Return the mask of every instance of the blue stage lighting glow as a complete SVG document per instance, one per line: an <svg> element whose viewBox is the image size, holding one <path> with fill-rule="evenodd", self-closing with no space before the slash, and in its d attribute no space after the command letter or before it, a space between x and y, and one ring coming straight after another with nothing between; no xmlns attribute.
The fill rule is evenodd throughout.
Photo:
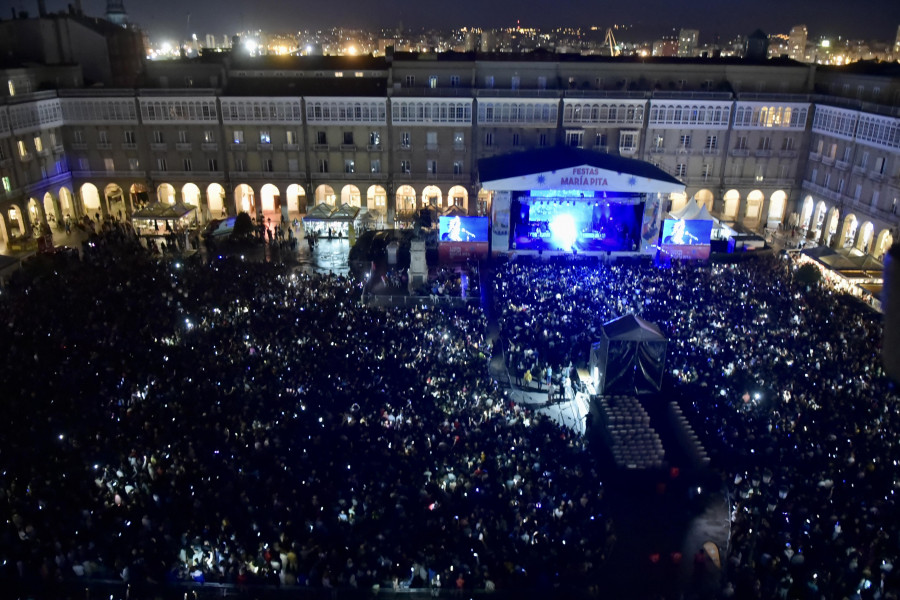
<svg viewBox="0 0 900 600"><path fill-rule="evenodd" d="M575 220L571 214L566 213L562 213L552 218L549 227L553 242L565 251L570 251L574 245L577 239L577 232Z"/></svg>

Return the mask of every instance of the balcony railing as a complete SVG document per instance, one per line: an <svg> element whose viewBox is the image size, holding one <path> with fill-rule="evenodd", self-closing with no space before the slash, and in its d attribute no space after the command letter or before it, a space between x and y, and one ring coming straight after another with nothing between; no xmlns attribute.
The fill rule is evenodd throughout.
<svg viewBox="0 0 900 600"><path fill-rule="evenodd" d="M201 144L201 149L204 151L217 151L218 149L218 143L214 142L205 142Z"/></svg>
<svg viewBox="0 0 900 600"><path fill-rule="evenodd" d="M821 153L815 152L810 152L809 155L809 160L814 162L818 162L822 160L822 156Z"/></svg>
<svg viewBox="0 0 900 600"><path fill-rule="evenodd" d="M331 148L330 147L327 143L323 144L318 143L313 145L313 150L318 151L327 151Z"/></svg>
<svg viewBox="0 0 900 600"><path fill-rule="evenodd" d="M840 170L844 171L848 170L850 166L849 162L839 160L835 162L835 167Z"/></svg>
<svg viewBox="0 0 900 600"><path fill-rule="evenodd" d="M749 157L749 150L742 148L735 148L730 151L730 155L734 157Z"/></svg>
<svg viewBox="0 0 900 600"><path fill-rule="evenodd" d="M150 147L152 151L167 151L168 145L167 143L161 142L155 142L150 144Z"/></svg>
<svg viewBox="0 0 900 600"><path fill-rule="evenodd" d="M175 144L176 150L179 151L183 152L187 151L188 152L192 150L192 144L188 142L180 142Z"/></svg>
<svg viewBox="0 0 900 600"><path fill-rule="evenodd" d="M282 147L283 152L284 151L298 151L299 149L299 144L292 144L284 143Z"/></svg>
<svg viewBox="0 0 900 600"><path fill-rule="evenodd" d="M271 143L260 143L258 144L257 145L257 150L260 151L272 151L273 147Z"/></svg>
<svg viewBox="0 0 900 600"><path fill-rule="evenodd" d="M107 150L112 149L112 145L110 143L106 142L99 142L96 144L96 148L102 150Z"/></svg>
<svg viewBox="0 0 900 600"><path fill-rule="evenodd" d="M367 146L367 150L371 152L381 152L383 149L381 144L368 144Z"/></svg>
<svg viewBox="0 0 900 600"><path fill-rule="evenodd" d="M759 158L767 158L772 156L772 151L769 149L759 149L755 151L755 156Z"/></svg>
<svg viewBox="0 0 900 600"><path fill-rule="evenodd" d="M340 150L343 151L356 151L356 147L355 144L341 144L340 146Z"/></svg>
<svg viewBox="0 0 900 600"><path fill-rule="evenodd" d="M704 148L702 154L708 156L714 156L719 154L719 152L718 148Z"/></svg>
<svg viewBox="0 0 900 600"><path fill-rule="evenodd" d="M842 195L841 193L819 185L805 179L802 184L803 188L823 198L837 202L841 202Z"/></svg>
<svg viewBox="0 0 900 600"><path fill-rule="evenodd" d="M798 152L795 150L780 150L778 153L779 158L795 158L798 156Z"/></svg>
<svg viewBox="0 0 900 600"><path fill-rule="evenodd" d="M88 146L86 143L80 142L73 142L70 146L72 150L87 150Z"/></svg>
<svg viewBox="0 0 900 600"><path fill-rule="evenodd" d="M835 159L831 157L827 156L823 156L820 161L825 165L829 166L834 165L835 161Z"/></svg>
<svg viewBox="0 0 900 600"><path fill-rule="evenodd" d="M121 146L123 150L136 150L137 148L137 144L132 142L124 142Z"/></svg>

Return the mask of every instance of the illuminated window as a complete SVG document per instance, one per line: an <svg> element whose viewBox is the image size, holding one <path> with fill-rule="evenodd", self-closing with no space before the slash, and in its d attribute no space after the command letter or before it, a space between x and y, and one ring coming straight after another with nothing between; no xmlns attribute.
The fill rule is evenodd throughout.
<svg viewBox="0 0 900 600"><path fill-rule="evenodd" d="M8 85L9 95L14 97L16 93L15 86L14 82L12 80L8 80Z"/></svg>
<svg viewBox="0 0 900 600"><path fill-rule="evenodd" d="M214 143L215 141L215 134L213 130L205 130L203 135L204 143Z"/></svg>
<svg viewBox="0 0 900 600"><path fill-rule="evenodd" d="M370 173L376 174L381 173L381 163L380 159L370 159Z"/></svg>
<svg viewBox="0 0 900 600"><path fill-rule="evenodd" d="M134 171L140 170L139 169L139 159L135 158L129 158L129 170Z"/></svg>
<svg viewBox="0 0 900 600"><path fill-rule="evenodd" d="M351 174L355 173L355 160L351 159L344 159L344 173Z"/></svg>
<svg viewBox="0 0 900 600"><path fill-rule="evenodd" d="M11 181L9 177L8 176L4 176L3 178L2 176L2 185L5 192L10 192L12 188L11 187Z"/></svg>
<svg viewBox="0 0 900 600"><path fill-rule="evenodd" d="M28 156L28 150L26 145L23 140L18 140L17 145L20 158L24 158Z"/></svg>
<svg viewBox="0 0 900 600"><path fill-rule="evenodd" d="M115 162L113 158L104 158L104 168L107 172L111 172L115 171Z"/></svg>
<svg viewBox="0 0 900 600"><path fill-rule="evenodd" d="M271 142L270 134L268 130L261 130L259 134L260 143L263 144L270 144Z"/></svg>
<svg viewBox="0 0 900 600"><path fill-rule="evenodd" d="M34 144L37 152L42 152L43 150L43 144L42 139L40 135L33 137Z"/></svg>
<svg viewBox="0 0 900 600"><path fill-rule="evenodd" d="M438 88L438 77L436 76L430 76L429 79L429 88L434 89Z"/></svg>
<svg viewBox="0 0 900 600"><path fill-rule="evenodd" d="M234 130L233 135L233 143L237 144L241 144L244 143L244 139L243 132L242 130Z"/></svg>

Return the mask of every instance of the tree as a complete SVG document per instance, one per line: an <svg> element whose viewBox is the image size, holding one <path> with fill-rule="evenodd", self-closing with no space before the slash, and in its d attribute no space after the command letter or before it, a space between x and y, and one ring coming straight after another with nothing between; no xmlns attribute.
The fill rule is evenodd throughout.
<svg viewBox="0 0 900 600"><path fill-rule="evenodd" d="M254 227L250 215L245 212L241 212L236 216L233 229L231 235L231 239L238 240L245 239L252 236L254 232Z"/></svg>
<svg viewBox="0 0 900 600"><path fill-rule="evenodd" d="M808 263L801 266L797 271L796 278L799 283L806 286L811 286L819 282L821 275L819 268L812 264Z"/></svg>

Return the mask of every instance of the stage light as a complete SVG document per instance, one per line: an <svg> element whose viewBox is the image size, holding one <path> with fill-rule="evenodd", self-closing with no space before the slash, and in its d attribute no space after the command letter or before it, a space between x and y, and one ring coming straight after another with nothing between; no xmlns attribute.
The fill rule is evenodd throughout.
<svg viewBox="0 0 900 600"><path fill-rule="evenodd" d="M575 222L571 214L563 213L554 217L549 225L553 240L557 246L561 247L564 251L570 251L576 242L577 236L577 231Z"/></svg>

